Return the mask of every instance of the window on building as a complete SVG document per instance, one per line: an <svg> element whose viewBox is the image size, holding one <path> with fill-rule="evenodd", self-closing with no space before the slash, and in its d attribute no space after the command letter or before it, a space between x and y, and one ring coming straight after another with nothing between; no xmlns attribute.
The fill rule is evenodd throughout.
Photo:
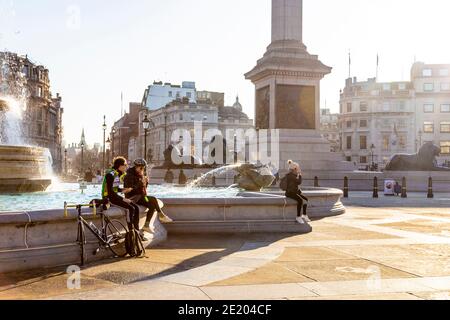
<svg viewBox="0 0 450 320"><path fill-rule="evenodd" d="M449 76L449 69L440 69L439 74L441 75L439 76L443 76L445 77Z"/></svg>
<svg viewBox="0 0 450 320"><path fill-rule="evenodd" d="M170 96L168 97L173 97L173 92L171 91L169 91L168 95Z"/></svg>
<svg viewBox="0 0 450 320"><path fill-rule="evenodd" d="M368 159L367 156L361 156L360 159L360 163L362 164L366 164L368 163Z"/></svg>
<svg viewBox="0 0 450 320"><path fill-rule="evenodd" d="M434 113L434 104L424 104L424 113Z"/></svg>
<svg viewBox="0 0 450 320"><path fill-rule="evenodd" d="M42 124L38 124L37 127L37 136L42 136Z"/></svg>
<svg viewBox="0 0 450 320"><path fill-rule="evenodd" d="M386 91L390 91L391 89L391 84L383 84L383 90Z"/></svg>
<svg viewBox="0 0 450 320"><path fill-rule="evenodd" d="M192 93L191 92L187 92L186 95L187 98L191 99L192 97Z"/></svg>
<svg viewBox="0 0 450 320"><path fill-rule="evenodd" d="M366 120L360 120L360 128L367 128L368 124L368 121Z"/></svg>
<svg viewBox="0 0 450 320"><path fill-rule="evenodd" d="M203 121L208 121L208 117L206 114L203 118Z"/></svg>
<svg viewBox="0 0 450 320"><path fill-rule="evenodd" d="M352 157L351 156L347 156L346 159L347 162L352 162Z"/></svg>
<svg viewBox="0 0 450 320"><path fill-rule="evenodd" d="M425 83L424 86L424 91L429 92L435 91L434 90L434 84L432 83Z"/></svg>
<svg viewBox="0 0 450 320"><path fill-rule="evenodd" d="M441 113L450 113L450 104L442 104L441 107Z"/></svg>
<svg viewBox="0 0 450 320"><path fill-rule="evenodd" d="M406 109L406 105L405 101L400 101L399 104L399 109L400 111L404 111Z"/></svg>
<svg viewBox="0 0 450 320"><path fill-rule="evenodd" d="M399 87L399 90L406 90L406 84L404 83L400 83L398 87Z"/></svg>
<svg viewBox="0 0 450 320"><path fill-rule="evenodd" d="M180 113L179 116L180 121L181 121L185 120L183 119L184 117L183 118L183 113Z"/></svg>
<svg viewBox="0 0 450 320"><path fill-rule="evenodd" d="M389 151L390 137L388 135L384 135L382 141L382 145L383 151Z"/></svg>
<svg viewBox="0 0 450 320"><path fill-rule="evenodd" d="M181 96L180 92L177 92L176 94L176 98L180 98Z"/></svg>
<svg viewBox="0 0 450 320"><path fill-rule="evenodd" d="M368 110L368 106L367 102L361 102L360 105L360 112L367 112Z"/></svg>
<svg viewBox="0 0 450 320"><path fill-rule="evenodd" d="M442 154L449 155L450 153L450 141L442 141L441 143L440 141L441 153Z"/></svg>
<svg viewBox="0 0 450 320"><path fill-rule="evenodd" d="M401 149L406 149L407 143L407 137L404 135L400 135L399 138L399 145Z"/></svg>
<svg viewBox="0 0 450 320"><path fill-rule="evenodd" d="M424 122L424 133L434 133L434 123L432 122Z"/></svg>
<svg viewBox="0 0 450 320"><path fill-rule="evenodd" d="M441 122L440 125L440 132L443 133L450 133L450 122Z"/></svg>
<svg viewBox="0 0 450 320"><path fill-rule="evenodd" d="M351 113L352 111L352 103L347 103L347 113Z"/></svg>
<svg viewBox="0 0 450 320"><path fill-rule="evenodd" d="M441 91L450 91L450 83L441 83Z"/></svg>
<svg viewBox="0 0 450 320"><path fill-rule="evenodd" d="M37 93L38 97L41 97L42 99L43 95L43 88L39 86L38 88L38 92Z"/></svg>
<svg viewBox="0 0 450 320"><path fill-rule="evenodd" d="M347 150L351 150L352 148L352 138L351 136L347 136L346 140L346 144Z"/></svg>
<svg viewBox="0 0 450 320"><path fill-rule="evenodd" d="M193 114L191 114L191 121L195 121L195 115Z"/></svg>
<svg viewBox="0 0 450 320"><path fill-rule="evenodd" d="M383 105L383 111L387 112L390 111L390 103L388 102L384 102Z"/></svg>
<svg viewBox="0 0 450 320"><path fill-rule="evenodd" d="M433 69L423 69L423 76L426 77L431 77L433 73L432 70Z"/></svg>
<svg viewBox="0 0 450 320"><path fill-rule="evenodd" d="M352 121L347 121L346 124L347 128L352 128Z"/></svg>
<svg viewBox="0 0 450 320"><path fill-rule="evenodd" d="M360 149L363 150L367 150L367 136L360 136Z"/></svg>

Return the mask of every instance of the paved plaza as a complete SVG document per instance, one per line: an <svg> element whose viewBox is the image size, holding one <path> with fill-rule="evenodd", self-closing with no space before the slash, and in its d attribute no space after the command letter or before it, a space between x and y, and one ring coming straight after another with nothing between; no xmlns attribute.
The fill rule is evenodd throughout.
<svg viewBox="0 0 450 320"><path fill-rule="evenodd" d="M224 235L204 236L170 236L168 241L156 248L148 250L146 257L141 259L113 259L88 266L82 270L80 290L67 290L67 275L64 268L9 275L0 275L0 299L104 299L197 300L298 299L313 300L317 299L380 300L450 299L450 195L438 195L432 200L425 199L423 194L411 194L408 199L390 198L371 199L369 193L353 193L349 199L344 200L348 210L345 215L311 222L314 232L304 235L281 234Z"/></svg>

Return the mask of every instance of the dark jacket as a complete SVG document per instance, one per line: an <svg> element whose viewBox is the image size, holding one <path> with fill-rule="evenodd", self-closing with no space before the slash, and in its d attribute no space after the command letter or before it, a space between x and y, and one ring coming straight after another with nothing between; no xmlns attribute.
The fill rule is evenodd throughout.
<svg viewBox="0 0 450 320"><path fill-rule="evenodd" d="M291 172L287 174L287 187L286 194L297 194L299 191L301 194L301 191L299 187L302 183L302 178L301 174L297 179L297 175L292 172Z"/></svg>
<svg viewBox="0 0 450 320"><path fill-rule="evenodd" d="M144 176L139 175L136 171L134 167L129 169L128 169L127 173L124 179L124 189L131 188L134 190L126 195L126 198L132 198L132 197L140 195L144 196L146 195L146 191L147 186L144 182Z"/></svg>

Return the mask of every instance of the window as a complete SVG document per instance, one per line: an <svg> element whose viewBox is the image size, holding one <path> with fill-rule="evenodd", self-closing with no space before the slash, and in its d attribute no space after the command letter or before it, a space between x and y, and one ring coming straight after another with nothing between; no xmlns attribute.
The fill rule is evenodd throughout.
<svg viewBox="0 0 450 320"><path fill-rule="evenodd" d="M440 144L441 149L441 153L446 155L450 154L450 141L442 141Z"/></svg>
<svg viewBox="0 0 450 320"><path fill-rule="evenodd" d="M400 135L399 138L399 145L401 149L406 149L407 143L407 137L404 135Z"/></svg>
<svg viewBox="0 0 450 320"><path fill-rule="evenodd" d="M363 112L367 112L368 110L368 104L365 102L361 102L360 105L360 111Z"/></svg>
<svg viewBox="0 0 450 320"><path fill-rule="evenodd" d="M361 156L360 159L360 163L363 164L367 164L368 163L367 158L366 156Z"/></svg>
<svg viewBox="0 0 450 320"><path fill-rule="evenodd" d="M38 124L37 127L37 136L42 136L42 124Z"/></svg>
<svg viewBox="0 0 450 320"><path fill-rule="evenodd" d="M203 118L203 121L208 121L208 117L206 114Z"/></svg>
<svg viewBox="0 0 450 320"><path fill-rule="evenodd" d="M176 94L176 98L180 98L181 96L180 92L177 92Z"/></svg>
<svg viewBox="0 0 450 320"><path fill-rule="evenodd" d="M399 86L399 90L406 90L406 84L404 83L400 83Z"/></svg>
<svg viewBox="0 0 450 320"><path fill-rule="evenodd" d="M424 133L434 133L434 123L432 122L424 122Z"/></svg>
<svg viewBox="0 0 450 320"><path fill-rule="evenodd" d="M429 92L435 91L434 90L434 84L432 83L425 83L424 86L424 91Z"/></svg>
<svg viewBox="0 0 450 320"><path fill-rule="evenodd" d="M360 120L360 128L367 128L368 124L367 120Z"/></svg>
<svg viewBox="0 0 450 320"><path fill-rule="evenodd" d="M391 89L391 84L383 84L383 90L386 91L390 91Z"/></svg>
<svg viewBox="0 0 450 320"><path fill-rule="evenodd" d="M352 148L352 138L351 136L347 136L346 141L347 139L346 143L347 141L347 150L351 150Z"/></svg>
<svg viewBox="0 0 450 320"><path fill-rule="evenodd" d="M440 124L441 130L440 128L441 132L442 133L450 133L450 122L441 122Z"/></svg>
<svg viewBox="0 0 450 320"><path fill-rule="evenodd" d="M388 135L386 135L384 136L383 137L382 143L383 151L389 151L390 137Z"/></svg>
<svg viewBox="0 0 450 320"><path fill-rule="evenodd" d="M443 77L449 76L449 69L440 69L440 70L439 72L440 76L445 76Z"/></svg>
<svg viewBox="0 0 450 320"><path fill-rule="evenodd" d="M406 105L405 101L400 101L399 104L399 110L401 111L405 111Z"/></svg>
<svg viewBox="0 0 450 320"><path fill-rule="evenodd" d="M195 115L193 114L191 114L191 121L195 121Z"/></svg>
<svg viewBox="0 0 450 320"><path fill-rule="evenodd" d="M434 113L434 104L424 104L424 112L427 113Z"/></svg>
<svg viewBox="0 0 450 320"><path fill-rule="evenodd" d="M367 137L365 136L360 136L360 149L363 150L367 150Z"/></svg>
<svg viewBox="0 0 450 320"><path fill-rule="evenodd" d="M347 128L352 128L352 121L347 121L346 124Z"/></svg>
<svg viewBox="0 0 450 320"><path fill-rule="evenodd" d="M431 77L433 73L432 70L433 69L423 69L423 76L426 77Z"/></svg>
<svg viewBox="0 0 450 320"><path fill-rule="evenodd" d="M347 103L347 112L350 113L352 112L352 103Z"/></svg>
<svg viewBox="0 0 450 320"><path fill-rule="evenodd" d="M384 102L383 105L383 111L387 112L390 111L390 103L388 102Z"/></svg>
<svg viewBox="0 0 450 320"><path fill-rule="evenodd" d="M347 162L352 162L352 157L351 156L347 156L346 159Z"/></svg>
<svg viewBox="0 0 450 320"><path fill-rule="evenodd" d="M192 93L191 92L187 92L186 97L187 95L187 98L191 99L192 97Z"/></svg>
<svg viewBox="0 0 450 320"><path fill-rule="evenodd" d="M43 95L43 88L39 86L38 89L38 97L41 97L42 99Z"/></svg>
<svg viewBox="0 0 450 320"><path fill-rule="evenodd" d="M442 104L441 107L441 113L450 113L450 104Z"/></svg>
<svg viewBox="0 0 450 320"><path fill-rule="evenodd" d="M441 83L441 91L450 91L450 83Z"/></svg>
<svg viewBox="0 0 450 320"><path fill-rule="evenodd" d="M170 96L168 97L173 97L173 92L171 91L169 91L168 95Z"/></svg>
<svg viewBox="0 0 450 320"><path fill-rule="evenodd" d="M180 121L183 121L183 115L181 112L179 116Z"/></svg>

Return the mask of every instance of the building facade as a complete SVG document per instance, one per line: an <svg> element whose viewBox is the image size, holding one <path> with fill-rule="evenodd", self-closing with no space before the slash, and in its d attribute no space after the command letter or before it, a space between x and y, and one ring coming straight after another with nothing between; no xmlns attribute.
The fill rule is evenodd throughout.
<svg viewBox="0 0 450 320"><path fill-rule="evenodd" d="M448 88L450 81L448 74L450 65L429 65L422 63L415 63L412 68L411 75L411 81L380 83L374 78L359 83L356 78L346 80L346 87L341 91L339 125L340 135L340 147L347 160L356 163L360 169L368 169L375 165L380 169L384 168L393 155L400 153L416 153L424 143L430 141L441 147L442 153L438 160L439 164L445 164L450 158L450 88Z"/></svg>
<svg viewBox="0 0 450 320"><path fill-rule="evenodd" d="M320 120L321 126L320 130L323 136L330 142L330 146L331 152L340 152L340 145L339 122L339 114L332 114L329 109L321 109L321 118Z"/></svg>
<svg viewBox="0 0 450 320"><path fill-rule="evenodd" d="M145 90L144 95L142 102L142 106L143 106L150 110L157 110L165 106L173 101L173 100L187 98L189 101L189 103L196 103L196 91L195 82L184 81L181 86L179 85L173 85L170 83L155 82L151 85Z"/></svg>
<svg viewBox="0 0 450 320"><path fill-rule="evenodd" d="M23 138L27 143L49 149L53 159L53 164L54 170L58 173L62 173L63 159L63 148L62 143L63 135L62 116L63 118L62 97L57 93L55 98L51 92L49 70L43 66L34 63L26 56L20 56L14 53L6 52L0 52L0 59L2 66L9 65L13 65L21 71L21 77L23 81L27 103L26 109L23 116L22 131ZM7 88L4 84L5 79L0 79L2 83L0 87L0 93ZM18 90L13 90L13 95L16 91Z"/></svg>

